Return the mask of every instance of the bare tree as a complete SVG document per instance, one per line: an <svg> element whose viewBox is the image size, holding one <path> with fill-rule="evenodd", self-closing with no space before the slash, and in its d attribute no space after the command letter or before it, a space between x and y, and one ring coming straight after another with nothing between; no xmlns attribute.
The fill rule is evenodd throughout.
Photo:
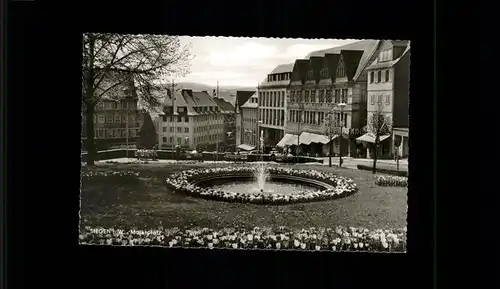
<svg viewBox="0 0 500 289"><path fill-rule="evenodd" d="M128 35L93 33L83 34L82 86L82 107L86 116L87 150L87 165L94 165L95 151L93 118L96 106L103 98L117 100L117 101L126 97L123 87L130 93L137 96L141 105L147 108L154 109L161 106L162 91L167 89L163 82L165 77L186 75L190 69L190 61L192 57L189 46L181 46L179 38L174 36L152 35Z"/></svg>
<svg viewBox="0 0 500 289"><path fill-rule="evenodd" d="M339 136L341 131L341 123L339 119L337 118L337 114L332 110L326 114L324 119L322 123L322 128L324 135L328 136L329 142L329 150L330 148L329 157L329 167L333 166L332 165L333 145L333 140L335 136Z"/></svg>
<svg viewBox="0 0 500 289"><path fill-rule="evenodd" d="M374 136L375 140L374 146L372 150L373 150L373 173L376 174L376 165L378 154L378 149L380 141L380 137L392 133L392 121L390 116L383 112L384 104L379 102L376 111L369 115L367 123L368 127L368 131Z"/></svg>

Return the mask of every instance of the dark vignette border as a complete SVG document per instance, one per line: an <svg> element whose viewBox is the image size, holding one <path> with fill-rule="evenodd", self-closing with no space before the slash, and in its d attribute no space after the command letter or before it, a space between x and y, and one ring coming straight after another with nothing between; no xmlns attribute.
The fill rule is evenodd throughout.
<svg viewBox="0 0 500 289"><path fill-rule="evenodd" d="M145 287L178 287L187 288L198 286L232 287L266 285L282 288L300 286L354 288L380 285L387 282L403 287L428 288L432 286L433 265L432 250L432 214L433 192L431 163L433 147L432 134L432 107L429 100L433 96L432 1L341 2L276 2L259 0L251 2L216 2L169 1L168 6L163 3L136 3L88 1L73 1L52 6L41 2L13 3L11 9L18 17L9 28L18 30L9 47L17 64L10 67L15 80L10 82L11 87L7 105L9 110L9 143L10 167L24 172L16 175L16 187L9 187L8 204L16 206L15 215L9 215L9 222L16 217L16 230L10 225L8 244L11 249L22 244L30 246L25 255L35 259L39 276L68 269L75 282L86 287L109 282L115 288L122 284L138 283ZM337 254L184 250L173 250L153 248L109 248L77 245L80 158L77 153L80 145L79 132L80 114L74 112L80 110L80 34L87 31L130 33L166 33L178 35L252 36L269 37L410 39L412 43L411 68L411 156L408 230L408 254ZM22 258L17 258L7 267L17 269ZM50 261L55 261L57 268L49 266Z"/></svg>

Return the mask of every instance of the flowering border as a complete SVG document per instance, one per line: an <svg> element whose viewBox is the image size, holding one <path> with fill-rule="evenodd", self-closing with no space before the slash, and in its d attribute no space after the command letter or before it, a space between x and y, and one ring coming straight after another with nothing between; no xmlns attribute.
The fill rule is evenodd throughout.
<svg viewBox="0 0 500 289"><path fill-rule="evenodd" d="M127 171L94 171L88 170L90 171L83 171L81 172L81 176L82 178L103 177L138 177L141 175L137 172Z"/></svg>
<svg viewBox="0 0 500 289"><path fill-rule="evenodd" d="M206 228L178 229L179 228L142 231L126 231L110 229L94 228L87 226L80 231L80 244L120 245L125 246L157 246L168 247L197 248L246 249L290 250L315 251L350 251L373 252L406 252L406 228L393 230L370 230L363 228L346 227L338 226L334 228L314 228L294 230L283 227L275 228L262 228L256 227L251 230L224 228L220 230L214 230Z"/></svg>
<svg viewBox="0 0 500 289"><path fill-rule="evenodd" d="M388 187L407 187L408 185L408 179L407 177L395 176L378 176L375 182L376 185Z"/></svg>
<svg viewBox="0 0 500 289"><path fill-rule="evenodd" d="M165 182L174 189L190 195L223 201L262 204L287 204L329 200L345 196L357 192L357 185L350 179L330 173L326 173L313 170L301 170L279 167L270 167L267 169L270 174L283 175L289 175L317 180L331 185L335 188L312 192L304 192L292 195L276 194L262 194L258 193L254 194L238 193L200 187L192 183L201 177L231 175L249 173L254 173L256 168L252 167L227 167L223 168L193 169L172 174Z"/></svg>

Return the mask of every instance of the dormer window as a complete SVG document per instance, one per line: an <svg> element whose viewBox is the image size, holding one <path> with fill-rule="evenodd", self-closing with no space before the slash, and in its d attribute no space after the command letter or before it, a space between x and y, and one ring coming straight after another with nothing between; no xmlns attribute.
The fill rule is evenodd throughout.
<svg viewBox="0 0 500 289"><path fill-rule="evenodd" d="M373 83L374 81L374 73L372 70L369 75L370 81L370 83Z"/></svg>
<svg viewBox="0 0 500 289"><path fill-rule="evenodd" d="M379 56L379 62L383 62L393 60L393 50L391 49L387 49L383 51L382 51Z"/></svg>
<svg viewBox="0 0 500 289"><path fill-rule="evenodd" d="M322 79L324 79L328 78L328 76L329 72L327 67L324 68L323 67L320 73Z"/></svg>
<svg viewBox="0 0 500 289"><path fill-rule="evenodd" d="M337 77L345 77L346 75L345 67L343 62L342 59L339 63L339 65L337 69Z"/></svg>
<svg viewBox="0 0 500 289"><path fill-rule="evenodd" d="M382 71L379 70L377 73L377 82L381 82L382 76Z"/></svg>

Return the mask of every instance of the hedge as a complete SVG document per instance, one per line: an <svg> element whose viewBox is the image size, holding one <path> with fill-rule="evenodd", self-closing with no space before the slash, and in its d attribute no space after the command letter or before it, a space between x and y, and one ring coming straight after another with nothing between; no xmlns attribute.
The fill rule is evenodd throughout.
<svg viewBox="0 0 500 289"><path fill-rule="evenodd" d="M391 169L376 168L376 172L381 173L398 176L406 177L408 176L408 172L406 171L399 171ZM362 170L372 171L373 169L373 167L372 166L360 165L358 163L357 168L357 169Z"/></svg>

